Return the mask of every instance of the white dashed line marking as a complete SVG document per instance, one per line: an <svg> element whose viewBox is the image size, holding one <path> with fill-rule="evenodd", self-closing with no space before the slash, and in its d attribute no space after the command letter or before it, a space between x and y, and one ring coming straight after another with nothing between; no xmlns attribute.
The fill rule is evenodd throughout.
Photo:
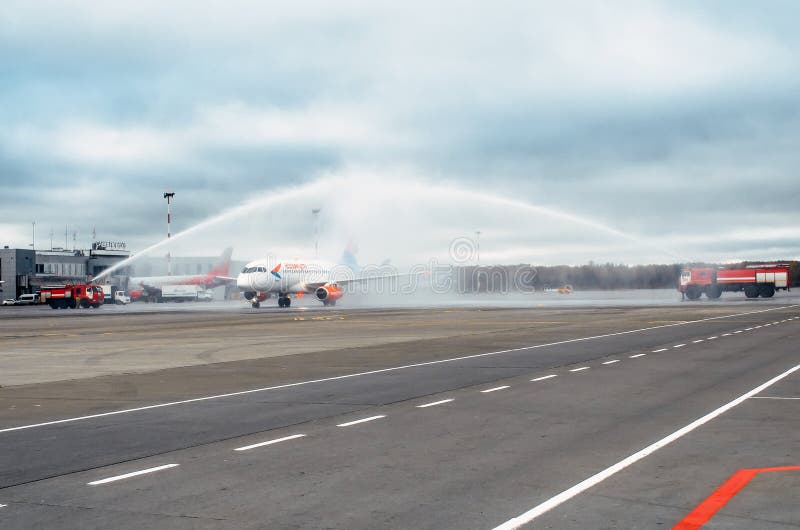
<svg viewBox="0 0 800 530"><path fill-rule="evenodd" d="M544 380L557 377L557 375L555 374L552 374L548 375L536 378L531 380L531 382L535 382Z"/></svg>
<svg viewBox="0 0 800 530"><path fill-rule="evenodd" d="M448 398L450 399L446 399L434 402L421 405L418 405L417 408L425 408L440 405L454 401L454 398Z"/></svg>
<svg viewBox="0 0 800 530"><path fill-rule="evenodd" d="M763 327L762 325L758 325L757 327L756 325L754 329L759 329Z"/></svg>
<svg viewBox="0 0 800 530"><path fill-rule="evenodd" d="M776 321L772 323L776 325L780 323L781 322Z"/></svg>
<svg viewBox="0 0 800 530"><path fill-rule="evenodd" d="M692 343L695 344L704 342L704 339L700 339L696 340L693 340Z"/></svg>
<svg viewBox="0 0 800 530"><path fill-rule="evenodd" d="M742 333L742 330L737 330L732 333L736 334Z"/></svg>
<svg viewBox="0 0 800 530"><path fill-rule="evenodd" d="M7 506L6 504L0 504L0 508L3 508Z"/></svg>
<svg viewBox="0 0 800 530"><path fill-rule="evenodd" d="M647 355L644 353L639 353L641 354L637 354L629 356L629 358L636 358Z"/></svg>
<svg viewBox="0 0 800 530"><path fill-rule="evenodd" d="M725 333L721 335L724 337L731 336L731 333Z"/></svg>
<svg viewBox="0 0 800 530"><path fill-rule="evenodd" d="M301 438L307 436L304 434L298 434L294 435L288 436L281 438L267 441L246 446L234 449L236 451L245 451L256 448L270 445L294 439Z"/></svg>
<svg viewBox="0 0 800 530"><path fill-rule="evenodd" d="M621 362L617 359L613 360L611 360L601 363L604 365L608 365L613 364L619 362Z"/></svg>
<svg viewBox="0 0 800 530"><path fill-rule="evenodd" d="M662 349L653 350L652 353L656 353L663 352L668 350L668 348L660 348Z"/></svg>
<svg viewBox="0 0 800 530"><path fill-rule="evenodd" d="M481 391L481 393L488 393L506 389L510 387L509 385L503 385L505 386L500 386L484 390Z"/></svg>
<svg viewBox="0 0 800 530"><path fill-rule="evenodd" d="M585 366L583 367L581 367L569 370L571 372L577 372L589 369L591 367Z"/></svg>
<svg viewBox="0 0 800 530"><path fill-rule="evenodd" d="M745 328L744 331L749 331L753 330L752 326L751 328Z"/></svg>
<svg viewBox="0 0 800 530"><path fill-rule="evenodd" d="M686 346L685 342L680 344L675 345L672 347L676 349L679 348Z"/></svg>
<svg viewBox="0 0 800 530"><path fill-rule="evenodd" d="M718 338L718 336L710 336L712 337L708 337L707 340L714 340Z"/></svg>
<svg viewBox="0 0 800 530"><path fill-rule="evenodd" d="M111 477L87 483L87 485L93 486L100 485L117 481L137 476L156 472L178 466L180 464L167 464L165 465L159 466L125 474Z"/></svg>
<svg viewBox="0 0 800 530"><path fill-rule="evenodd" d="M338 427L346 427L375 420L385 418L385 415L377 415L373 416L336 425Z"/></svg>

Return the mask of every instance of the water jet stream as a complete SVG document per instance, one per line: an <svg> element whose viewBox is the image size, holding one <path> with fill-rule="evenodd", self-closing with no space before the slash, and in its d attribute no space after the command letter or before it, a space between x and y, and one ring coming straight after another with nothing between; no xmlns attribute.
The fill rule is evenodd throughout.
<svg viewBox="0 0 800 530"><path fill-rule="evenodd" d="M169 238L152 245L107 269L95 277L92 281L98 281L145 256L203 230L257 210L265 210L285 202L311 197L341 196L349 190L370 190L370 186L375 188L371 194L372 198L387 194L386 184L374 179L363 179L345 176L346 177L327 177L302 185L273 192L266 192L244 203L205 220ZM403 196L412 197L418 202L432 195L444 196L450 200L475 201L492 207L501 211L512 209L535 214L589 228L622 239L632 242L639 246L655 250L679 261L686 261L675 253L635 236L588 218L556 209L533 204L520 200L460 188L448 185L431 185L421 181L411 181L402 178Z"/></svg>

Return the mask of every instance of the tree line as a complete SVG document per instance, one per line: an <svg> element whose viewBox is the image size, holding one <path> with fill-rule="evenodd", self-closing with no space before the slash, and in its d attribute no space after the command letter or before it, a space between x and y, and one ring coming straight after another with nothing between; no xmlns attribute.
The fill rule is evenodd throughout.
<svg viewBox="0 0 800 530"><path fill-rule="evenodd" d="M721 265L707 263L630 265L609 263L601 264L590 262L588 264L573 266L566 265L550 266L519 265L497 266L470 266L460 267L457 272L457 280L458 290L462 292L485 292L539 290L551 288L558 288L569 285L578 290L649 289L664 289L677 288L681 269L685 267L717 267ZM789 265L793 288L800 285L800 261L788 261L780 261ZM745 266L755 263L746 261L740 265Z"/></svg>

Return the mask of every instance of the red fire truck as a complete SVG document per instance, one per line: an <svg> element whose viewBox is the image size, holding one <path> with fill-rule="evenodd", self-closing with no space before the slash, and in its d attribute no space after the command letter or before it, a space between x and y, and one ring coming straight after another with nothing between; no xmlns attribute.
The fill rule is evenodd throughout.
<svg viewBox="0 0 800 530"><path fill-rule="evenodd" d="M711 299L718 299L723 291L744 291L747 298L756 298L760 296L766 298L772 297L779 290L788 290L791 285L789 267L781 264L761 264L742 267L711 267L683 268L678 289L690 300L697 300L704 294Z"/></svg>
<svg viewBox="0 0 800 530"><path fill-rule="evenodd" d="M41 293L42 302L49 304L51 308L55 309L78 308L97 308L104 302L104 294L100 286L87 284L63 284L59 285L42 286Z"/></svg>

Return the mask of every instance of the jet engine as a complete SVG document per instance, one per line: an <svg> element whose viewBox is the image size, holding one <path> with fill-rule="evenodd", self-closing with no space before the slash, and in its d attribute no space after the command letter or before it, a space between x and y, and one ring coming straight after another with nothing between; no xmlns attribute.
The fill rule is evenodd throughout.
<svg viewBox="0 0 800 530"><path fill-rule="evenodd" d="M316 289L315 296L326 305L335 305L336 301L344 295L344 293L338 286L332 285L325 285Z"/></svg>

